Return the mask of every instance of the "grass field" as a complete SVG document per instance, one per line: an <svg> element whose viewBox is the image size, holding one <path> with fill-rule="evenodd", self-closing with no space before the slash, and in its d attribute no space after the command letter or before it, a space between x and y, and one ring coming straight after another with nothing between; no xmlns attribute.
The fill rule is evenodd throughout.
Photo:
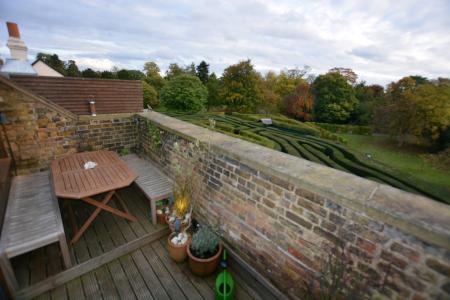
<svg viewBox="0 0 450 300"><path fill-rule="evenodd" d="M450 203L450 189L447 182L449 177L446 172L436 170L430 167L413 154L397 153L393 150L383 146L384 141L379 137L342 134L335 134L311 123L304 123L279 115L271 115L239 114L227 115L216 113L186 113L164 112L169 115L204 127L208 126L208 119L213 118L216 122L216 130L220 132L253 142L280 151L340 170L352 173L365 178L388 184L407 191L424 195L442 202ZM271 117L274 125L266 126L259 122L260 117ZM372 157L368 158L366 153L370 153Z"/></svg>
<svg viewBox="0 0 450 300"><path fill-rule="evenodd" d="M390 168L398 170L413 178L417 177L423 180L447 189L450 193L450 170L446 171L437 169L431 166L420 154L426 154L425 151L415 148L397 148L394 141L391 138L382 136L370 136L346 134L338 134L347 141L347 146L350 148L363 154L369 153L372 157L375 163L380 163L380 166L387 166Z"/></svg>

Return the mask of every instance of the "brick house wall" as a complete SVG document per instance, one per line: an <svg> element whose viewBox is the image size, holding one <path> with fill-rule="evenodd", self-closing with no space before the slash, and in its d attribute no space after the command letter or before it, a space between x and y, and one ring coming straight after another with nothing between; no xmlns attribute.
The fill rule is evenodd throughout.
<svg viewBox="0 0 450 300"><path fill-rule="evenodd" d="M195 140L211 143L211 150L207 158L202 161L202 168L208 188L198 200L195 213L202 222L222 228L224 241L283 292L293 299L299 299L305 285L301 283L320 270L321 264L336 242L342 243L347 254L352 260L352 266L356 272L377 282L386 277L384 288L371 290L373 297L396 299L450 299L450 207L441 203L295 157L218 133L209 133L203 128L153 112L140 114L137 151L142 155L147 155L158 162L169 176L171 172L168 167L174 141L182 145ZM149 123L160 129L161 149L154 144L155 133L148 130Z"/></svg>
<svg viewBox="0 0 450 300"><path fill-rule="evenodd" d="M132 150L135 146L135 136L134 113L114 114L106 114L95 117L87 116L77 116L54 103L30 93L11 83L0 79L0 111L5 114L7 121L4 125L5 131L0 130L1 141L8 149L7 140L10 144L18 174L28 174L47 169L51 161L60 156L81 151L104 149L118 151L125 148Z"/></svg>

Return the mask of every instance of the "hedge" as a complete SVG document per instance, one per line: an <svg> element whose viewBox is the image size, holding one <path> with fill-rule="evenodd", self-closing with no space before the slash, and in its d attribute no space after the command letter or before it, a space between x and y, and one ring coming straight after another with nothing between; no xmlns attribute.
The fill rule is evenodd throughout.
<svg viewBox="0 0 450 300"><path fill-rule="evenodd" d="M333 124L327 123L309 122L307 123L321 128L331 132L334 133L345 133L350 134L367 135L371 135L371 129L369 126L353 125Z"/></svg>

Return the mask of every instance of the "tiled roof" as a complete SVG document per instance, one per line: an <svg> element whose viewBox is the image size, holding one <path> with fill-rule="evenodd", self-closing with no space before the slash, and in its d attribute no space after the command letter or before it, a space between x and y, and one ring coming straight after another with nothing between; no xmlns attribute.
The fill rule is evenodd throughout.
<svg viewBox="0 0 450 300"><path fill-rule="evenodd" d="M88 100L93 98L96 103L97 114L141 112L143 108L142 83L137 80L113 80L82 78L60 77L28 76L11 76L11 80L18 85L37 95L47 99L78 115L90 115L90 109Z"/></svg>

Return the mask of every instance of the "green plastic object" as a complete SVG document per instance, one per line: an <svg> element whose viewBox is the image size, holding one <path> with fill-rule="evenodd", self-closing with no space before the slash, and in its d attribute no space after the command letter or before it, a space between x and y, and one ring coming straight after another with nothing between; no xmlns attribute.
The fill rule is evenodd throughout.
<svg viewBox="0 0 450 300"><path fill-rule="evenodd" d="M223 258L221 264L221 265L224 269L218 276L216 279L215 288L215 299L218 300L229 300L234 299L235 287L234 279L233 278L231 274L227 271L226 254L226 250L224 250L223 253Z"/></svg>

